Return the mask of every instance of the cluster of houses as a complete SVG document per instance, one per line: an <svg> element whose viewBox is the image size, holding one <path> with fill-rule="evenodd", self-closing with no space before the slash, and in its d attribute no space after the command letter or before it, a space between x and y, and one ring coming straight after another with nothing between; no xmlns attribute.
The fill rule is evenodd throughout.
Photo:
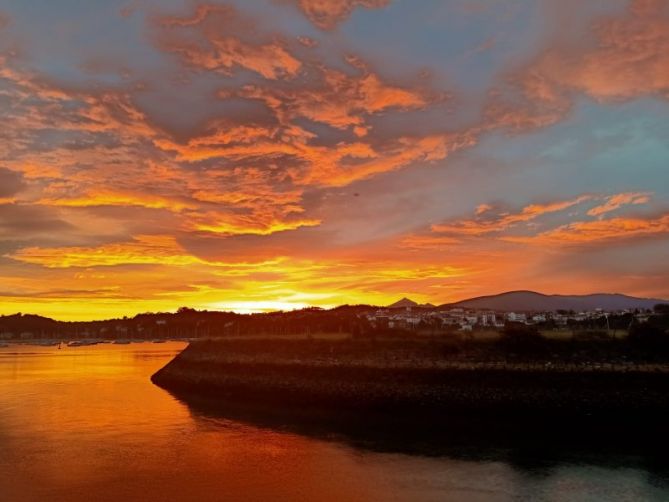
<svg viewBox="0 0 669 502"><path fill-rule="evenodd" d="M523 323L529 325L545 323L551 321L559 326L566 326L570 321L581 322L601 318L614 313L598 309L591 311L563 313L553 312L503 312L488 310L473 310L461 308L449 308L444 310L409 307L401 308L386 308L365 314L367 319L375 328L406 329L414 330L423 329L457 329L461 331L471 331L476 328L503 328L507 322ZM614 314L633 313L630 311L619 311Z"/></svg>

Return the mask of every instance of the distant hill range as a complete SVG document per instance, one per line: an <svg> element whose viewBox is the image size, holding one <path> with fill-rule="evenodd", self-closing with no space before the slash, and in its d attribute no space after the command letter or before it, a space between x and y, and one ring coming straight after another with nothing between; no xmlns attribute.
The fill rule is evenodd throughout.
<svg viewBox="0 0 669 502"><path fill-rule="evenodd" d="M476 309L487 309L501 311L543 311L572 310L577 311L601 309L608 310L641 309L651 309L659 303L669 303L667 300L633 297L621 294L558 295L547 295L531 291L513 291L500 294L473 298L450 304L443 305L440 307L458 307Z"/></svg>

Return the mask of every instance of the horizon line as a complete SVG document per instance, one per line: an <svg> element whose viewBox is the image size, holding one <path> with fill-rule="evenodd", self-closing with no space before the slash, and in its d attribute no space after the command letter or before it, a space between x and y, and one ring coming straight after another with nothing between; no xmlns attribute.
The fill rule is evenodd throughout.
<svg viewBox="0 0 669 502"><path fill-rule="evenodd" d="M44 315L37 313L18 311L14 313L0 314L0 318L19 315L26 316L26 315L40 317L58 322L74 323L101 322L116 321L135 318L142 315L176 315L180 309L187 309L202 313L226 313L240 315L254 315L295 312L303 310L314 309L329 311L344 307L358 307L387 308L403 300L414 301L405 295L398 300L387 305L381 305L370 303L344 303L337 305L313 305L296 303L294 308L277 309L265 308L251 309L250 307L236 308L226 307L214 308L210 305L198 308L184 305L166 311L144 311L119 317L76 319L68 319ZM499 293L474 296L450 302L440 303L433 303L429 302L421 304L416 302L415 307L423 308L427 305L431 305L436 308L458 304L469 301L486 298L491 298L514 293L529 293L549 297L583 297L603 295L612 296L624 296L632 299L657 301L661 303L669 303L667 299L634 296L626 293L601 293L603 292L580 294L544 293L532 290L520 289L516 290L510 290ZM290 302L276 302L288 305ZM536 309L528 309L532 311Z"/></svg>

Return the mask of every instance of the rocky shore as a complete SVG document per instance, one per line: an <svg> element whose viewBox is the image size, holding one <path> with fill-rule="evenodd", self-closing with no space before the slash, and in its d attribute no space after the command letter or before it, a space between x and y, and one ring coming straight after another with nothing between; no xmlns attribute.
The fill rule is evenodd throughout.
<svg viewBox="0 0 669 502"><path fill-rule="evenodd" d="M151 378L154 383L180 395L206 395L221 401L259 403L292 407L308 407L379 411L410 415L435 412L456 413L482 412L516 416L544 414L559 415L590 415L654 417L669 416L669 368L662 364L619 364L602 362L589 365L574 364L570 361L510 361L501 354L471 359L472 355L455 353L449 343L408 341L236 339L195 341Z"/></svg>

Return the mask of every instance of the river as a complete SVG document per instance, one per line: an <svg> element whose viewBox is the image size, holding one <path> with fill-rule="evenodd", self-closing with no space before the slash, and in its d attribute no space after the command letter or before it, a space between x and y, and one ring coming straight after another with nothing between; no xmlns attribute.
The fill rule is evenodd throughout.
<svg viewBox="0 0 669 502"><path fill-rule="evenodd" d="M182 402L150 382L149 377L185 346L181 341L63 348L14 345L0 349L0 500L10 502L199 501L508 501L578 501L669 500L669 480L667 467L632 454L612 462L607 454L575 455L546 461L539 456L501 455L492 448L466 452L419 448L414 450L390 439L384 444L353 441L340 434L300 433L293 427L219 415Z"/></svg>

